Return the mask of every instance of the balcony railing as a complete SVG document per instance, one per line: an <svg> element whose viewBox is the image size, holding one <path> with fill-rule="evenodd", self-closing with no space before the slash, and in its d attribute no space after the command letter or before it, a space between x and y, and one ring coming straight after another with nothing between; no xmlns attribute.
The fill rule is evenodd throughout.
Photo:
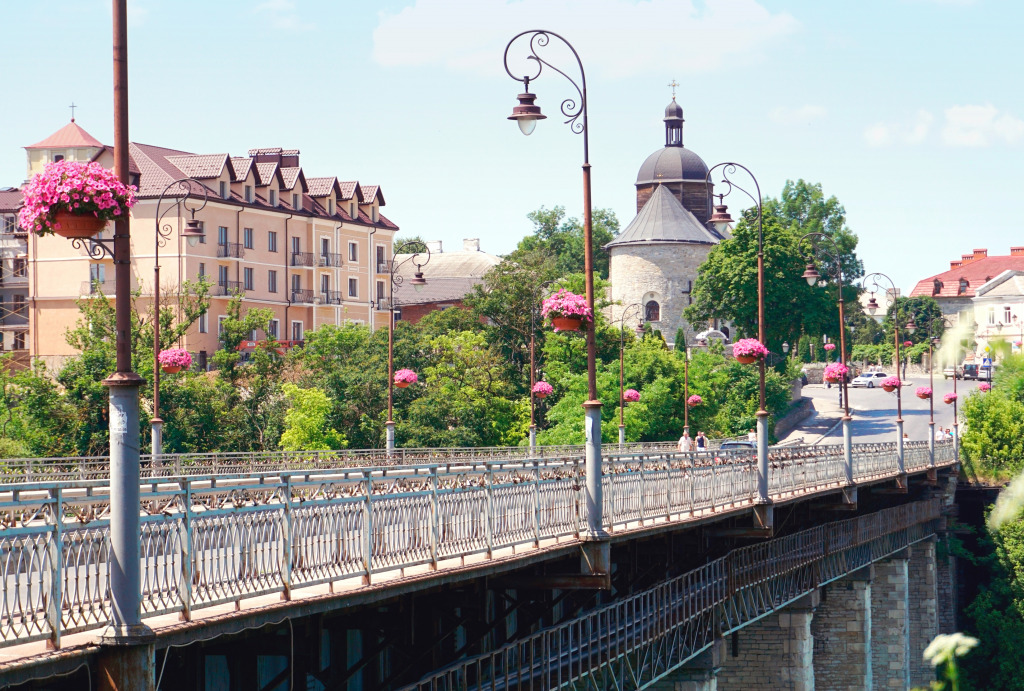
<svg viewBox="0 0 1024 691"><path fill-rule="evenodd" d="M392 261L386 261L382 262L377 262L377 274L389 274L391 270Z"/></svg>
<svg viewBox="0 0 1024 691"><path fill-rule="evenodd" d="M91 280L81 282L80 295L89 295L110 294L114 292L115 284L114 280Z"/></svg>
<svg viewBox="0 0 1024 691"><path fill-rule="evenodd" d="M323 253L318 256L318 266L323 267L341 267L343 264L343 259L341 254L335 253Z"/></svg>
<svg viewBox="0 0 1024 691"><path fill-rule="evenodd" d="M392 300L388 298L384 297L378 297L376 301L376 309L380 311L390 311L392 304Z"/></svg>
<svg viewBox="0 0 1024 691"><path fill-rule="evenodd" d="M225 244L219 244L217 256L220 258L243 258L245 255L244 246L240 243L229 243Z"/></svg>
<svg viewBox="0 0 1024 691"><path fill-rule="evenodd" d="M291 252L291 266L296 267L310 267L314 266L314 255L310 252Z"/></svg>
<svg viewBox="0 0 1024 691"><path fill-rule="evenodd" d="M337 305L342 304L343 296L341 291L328 290L322 292L322 300L324 304Z"/></svg>
<svg viewBox="0 0 1024 691"><path fill-rule="evenodd" d="M230 296L235 294L238 292L244 292L244 284L240 281L221 281L217 287L217 295L222 296Z"/></svg>
<svg viewBox="0 0 1024 691"><path fill-rule="evenodd" d="M291 301L294 303L300 303L313 304L316 300L313 290L303 289L293 289L291 292Z"/></svg>

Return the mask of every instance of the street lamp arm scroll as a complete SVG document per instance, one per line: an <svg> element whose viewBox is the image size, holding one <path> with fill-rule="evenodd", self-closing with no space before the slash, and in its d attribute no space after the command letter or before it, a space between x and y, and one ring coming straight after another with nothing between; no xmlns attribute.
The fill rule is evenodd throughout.
<svg viewBox="0 0 1024 691"><path fill-rule="evenodd" d="M582 63L578 54L572 45L563 37L555 32L544 30L528 30L516 35L507 44L504 55L504 64L507 74L514 80L524 84L524 89L529 92L529 83L540 76L545 66L563 76L577 90L578 100L572 97L563 100L560 107L562 114L567 118L565 122L575 134L586 134L586 79ZM580 73L581 84L577 84L570 76L540 56L539 50L548 45L552 36L560 40L572 53L576 60ZM516 41L525 35L531 35L528 42L529 52L525 59L536 62L536 70L533 76L516 77L509 67L509 50Z"/></svg>
<svg viewBox="0 0 1024 691"><path fill-rule="evenodd" d="M196 213L204 209L208 201L208 188L197 180L190 178L181 178L169 183L161 193L158 199L155 220L155 226L158 245L164 248L174 228L170 224L164 223L164 218L173 210L179 210L183 208L188 211L192 220L194 221ZM202 193L200 204L190 206L189 201L194 195L193 188L198 188L194 198L198 199L198 192ZM168 206L161 212L161 208L165 201L168 202Z"/></svg>

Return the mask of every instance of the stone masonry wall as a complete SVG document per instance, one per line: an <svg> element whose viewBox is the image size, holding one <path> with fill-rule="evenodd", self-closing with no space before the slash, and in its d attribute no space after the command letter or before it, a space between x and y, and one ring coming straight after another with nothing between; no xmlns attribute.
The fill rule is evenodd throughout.
<svg viewBox="0 0 1024 691"><path fill-rule="evenodd" d="M909 590L910 655L909 660L911 685L927 687L929 682L935 678L934 669L923 657L924 650L937 633L936 545L934 538L914 545L908 567Z"/></svg>
<svg viewBox="0 0 1024 691"><path fill-rule="evenodd" d="M749 691L786 689L792 691L810 691L814 690L813 645L811 634L811 623L813 616L812 610L788 608L767 617L741 630L738 634L738 655L734 657L727 652L718 676L718 688L722 691Z"/></svg>
<svg viewBox="0 0 1024 691"><path fill-rule="evenodd" d="M815 612L812 624L814 680L816 688L832 691L860 691L871 688L872 681L871 632L871 578L868 572L855 577L847 577L827 586L820 605Z"/></svg>
<svg viewBox="0 0 1024 691"><path fill-rule="evenodd" d="M908 660L910 644L908 621L908 555L905 550L902 557L895 557L875 563L875 576L871 589L871 639L873 686L874 690L889 689L909 689L909 669Z"/></svg>

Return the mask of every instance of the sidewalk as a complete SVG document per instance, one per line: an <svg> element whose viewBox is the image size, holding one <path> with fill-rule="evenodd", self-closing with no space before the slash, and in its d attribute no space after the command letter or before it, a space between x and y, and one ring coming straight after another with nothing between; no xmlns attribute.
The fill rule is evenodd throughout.
<svg viewBox="0 0 1024 691"><path fill-rule="evenodd" d="M802 437L804 445L818 444L828 433L840 423L843 413L843 409L839 407L837 398L817 396L808 396L812 401L814 413L784 437L779 439L779 443L794 443ZM804 389L818 389L825 390L824 385L806 385Z"/></svg>

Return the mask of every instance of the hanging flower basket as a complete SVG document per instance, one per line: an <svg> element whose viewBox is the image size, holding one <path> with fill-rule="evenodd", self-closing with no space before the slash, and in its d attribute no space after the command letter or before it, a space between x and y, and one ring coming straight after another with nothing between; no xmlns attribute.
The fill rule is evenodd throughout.
<svg viewBox="0 0 1024 691"><path fill-rule="evenodd" d="M887 392L891 392L895 390L900 387L902 383L899 378L894 376L890 376L882 381L881 384L882 388Z"/></svg>
<svg viewBox="0 0 1024 691"><path fill-rule="evenodd" d="M987 392L991 390L991 384L990 384L986 382L982 382L984 383L979 384L978 389L982 392Z"/></svg>
<svg viewBox="0 0 1024 691"><path fill-rule="evenodd" d="M958 398L958 394L950 392L944 395L943 399L944 403L949 404L953 404Z"/></svg>
<svg viewBox="0 0 1024 691"><path fill-rule="evenodd" d="M765 346L756 339L747 338L749 339L740 339L733 344L732 352L735 359L742 364L749 364L754 362L767 356L769 352Z"/></svg>
<svg viewBox="0 0 1024 691"><path fill-rule="evenodd" d="M48 164L44 170L33 177L23 190L24 204L19 214L19 226L40 236L54 233L69 238L86 238L100 232L109 221L125 216L136 201L136 189L120 182L113 172L96 163L84 163L63 160Z"/></svg>
<svg viewBox="0 0 1024 691"><path fill-rule="evenodd" d="M687 400L687 405L692 408L692 407L696 407L702 404L703 400L701 396L695 394L690 396Z"/></svg>
<svg viewBox="0 0 1024 691"><path fill-rule="evenodd" d="M638 402L640 399L640 394L637 390L633 389L626 389L623 394L623 401L627 403Z"/></svg>
<svg viewBox="0 0 1024 691"><path fill-rule="evenodd" d="M845 378L849 370L847 366L841 363L831 363L825 367L823 374L825 381L832 383L839 383Z"/></svg>
<svg viewBox="0 0 1024 691"><path fill-rule="evenodd" d="M166 373L177 373L192 366L192 358L190 354L187 350L176 348L162 350L159 354L157 358L162 370Z"/></svg>
<svg viewBox="0 0 1024 691"><path fill-rule="evenodd" d="M532 389L533 394L536 398L543 399L552 394L553 392L553 387L545 381L537 381Z"/></svg>
<svg viewBox="0 0 1024 691"><path fill-rule="evenodd" d="M918 387L915 392L917 397L923 400L927 400L932 397L933 391L930 387Z"/></svg>
<svg viewBox="0 0 1024 691"><path fill-rule="evenodd" d="M903 346L907 348L912 347L913 345L912 341L907 340L909 341L903 341Z"/></svg>
<svg viewBox="0 0 1024 691"><path fill-rule="evenodd" d="M416 373L409 369L400 369L394 373L394 384L400 388L405 388L418 381L418 377Z"/></svg>
<svg viewBox="0 0 1024 691"><path fill-rule="evenodd" d="M542 302L542 316L550 319L555 331L578 331L582 325L593 321L593 315L584 297L563 289L561 289Z"/></svg>

